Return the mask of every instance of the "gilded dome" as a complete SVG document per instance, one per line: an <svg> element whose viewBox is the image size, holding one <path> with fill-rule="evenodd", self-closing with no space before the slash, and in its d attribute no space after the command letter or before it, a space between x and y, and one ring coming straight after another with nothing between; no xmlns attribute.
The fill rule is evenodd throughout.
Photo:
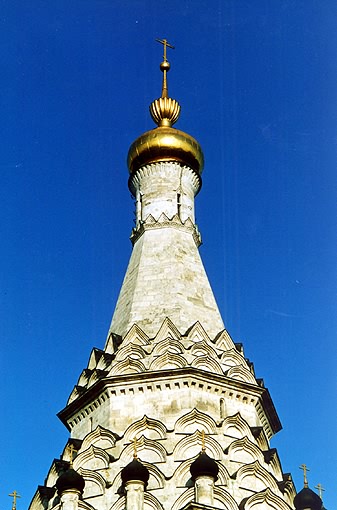
<svg viewBox="0 0 337 510"><path fill-rule="evenodd" d="M177 161L190 167L200 175L202 171L204 162L203 154L200 145L193 137L186 133L169 126L160 126L152 130L146 132L136 139L131 146L128 153L128 167L131 174L137 171L140 167L153 162L162 161Z"/></svg>

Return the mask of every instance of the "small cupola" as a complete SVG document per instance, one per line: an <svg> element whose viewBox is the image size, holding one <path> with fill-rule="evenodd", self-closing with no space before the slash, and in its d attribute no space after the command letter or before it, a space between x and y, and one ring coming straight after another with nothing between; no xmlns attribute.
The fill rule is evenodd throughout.
<svg viewBox="0 0 337 510"><path fill-rule="evenodd" d="M70 468L62 474L56 481L56 486L58 493L60 496L66 491L77 491L82 495L85 485L85 481L83 477L76 471L72 468Z"/></svg>
<svg viewBox="0 0 337 510"><path fill-rule="evenodd" d="M149 478L149 472L147 468L135 457L134 457L132 461L125 467L123 469L121 473L122 480L124 485L131 481L139 481L144 483L144 486L146 486Z"/></svg>
<svg viewBox="0 0 337 510"><path fill-rule="evenodd" d="M294 505L296 510L322 510L322 501L320 497L313 491L309 487L305 487L294 497Z"/></svg>
<svg viewBox="0 0 337 510"><path fill-rule="evenodd" d="M199 455L190 466L190 473L194 482L195 494L195 499L196 503L210 506L214 506L214 484L218 477L219 467L215 460L210 457L206 452L205 439L205 434L202 430L201 435L202 448Z"/></svg>
<svg viewBox="0 0 337 510"><path fill-rule="evenodd" d="M197 459L191 464L190 469L193 481L194 480L199 477L203 476L207 476L213 478L215 482L218 477L219 468L215 460L208 456L206 452L202 451L199 455Z"/></svg>

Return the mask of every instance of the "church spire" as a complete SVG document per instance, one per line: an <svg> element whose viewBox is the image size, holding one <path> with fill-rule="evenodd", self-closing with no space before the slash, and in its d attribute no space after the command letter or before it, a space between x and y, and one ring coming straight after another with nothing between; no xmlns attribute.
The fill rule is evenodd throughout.
<svg viewBox="0 0 337 510"><path fill-rule="evenodd" d="M201 174L204 162L201 148L198 142L189 134L172 127L178 119L180 111L180 104L168 95L167 73L170 67L167 57L167 48L174 48L164 39L159 39L164 48L163 60L160 65L163 76L161 96L150 104L150 113L158 127L144 133L133 142L128 152L129 188L136 202L135 226L132 231L131 238L134 248L116 307L109 332L115 332L123 337L135 322L150 336L154 336L165 318L170 319L178 329L184 332L198 321L203 323L209 334L214 335L224 328L223 323L198 251L201 240L195 220L194 199L201 187Z"/></svg>

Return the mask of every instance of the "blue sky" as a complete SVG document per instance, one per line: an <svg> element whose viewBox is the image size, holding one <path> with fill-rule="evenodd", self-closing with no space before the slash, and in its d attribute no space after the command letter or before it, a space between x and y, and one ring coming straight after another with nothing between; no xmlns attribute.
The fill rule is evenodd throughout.
<svg viewBox="0 0 337 510"><path fill-rule="evenodd" d="M0 12L0 105L1 173L0 332L2 344L0 503L3 510L12 505L8 494L15 489L21 494L17 509L26 509L38 484L42 484L53 458L59 456L69 435L55 414L62 409L94 345L102 349L131 249L129 237L133 223L133 206L127 186L126 154L133 139L153 126L147 105L161 93L159 65L163 51L154 39L166 37L177 49L168 53L172 68L169 74L169 93L181 103L182 111L177 127L195 136L202 145L206 160L202 189L196 200L197 222L204 241L200 251L227 327L235 341L244 343L246 356L254 362L257 376L265 379L284 428L270 443L278 449L284 471L292 473L298 490L302 485L301 462L309 465L309 484L325 486L324 501L328 510L336 508L336 327L336 118L335 66L337 42L335 1L297 0L218 0L143 1L133 0L60 0L56 2L3 0Z"/></svg>

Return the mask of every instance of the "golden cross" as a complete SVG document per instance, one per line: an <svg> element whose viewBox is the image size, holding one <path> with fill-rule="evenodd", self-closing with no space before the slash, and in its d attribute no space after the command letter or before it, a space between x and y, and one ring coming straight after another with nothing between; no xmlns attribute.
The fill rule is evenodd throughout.
<svg viewBox="0 0 337 510"><path fill-rule="evenodd" d="M205 452L206 449L205 444L205 434L204 430L202 430L201 435L202 451L203 452Z"/></svg>
<svg viewBox="0 0 337 510"><path fill-rule="evenodd" d="M170 49L175 49L173 45L172 47L171 43L170 45L166 39L156 39L156 41L162 44L163 44L164 48L164 52L163 59L166 63L167 59L167 47L172 48Z"/></svg>
<svg viewBox="0 0 337 510"><path fill-rule="evenodd" d="M133 451L134 451L133 455L134 459L137 459L137 438L135 437L133 441Z"/></svg>
<svg viewBox="0 0 337 510"><path fill-rule="evenodd" d="M306 488L308 487L307 472L310 471L305 464L301 464L301 466L299 468L303 470L304 480L304 487Z"/></svg>
<svg viewBox="0 0 337 510"><path fill-rule="evenodd" d="M74 467L73 466L73 460L74 446L71 442L70 444L68 444L69 455L70 459L70 468Z"/></svg>
<svg viewBox="0 0 337 510"><path fill-rule="evenodd" d="M11 494L9 494L10 497L14 497L13 498L12 510L16 510L16 502L17 498L21 498L21 497L17 492L15 489Z"/></svg>
<svg viewBox="0 0 337 510"><path fill-rule="evenodd" d="M318 489L319 495L322 500L322 495L325 490L321 484L319 482L315 487L315 489Z"/></svg>

